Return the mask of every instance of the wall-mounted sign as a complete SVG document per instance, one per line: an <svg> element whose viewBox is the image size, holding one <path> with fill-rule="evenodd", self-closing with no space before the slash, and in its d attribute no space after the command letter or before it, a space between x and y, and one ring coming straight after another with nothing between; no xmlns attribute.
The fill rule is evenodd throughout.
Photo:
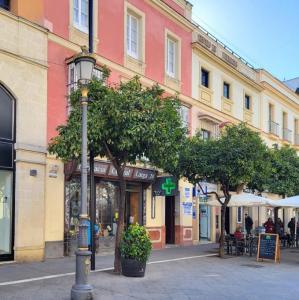
<svg viewBox="0 0 299 300"><path fill-rule="evenodd" d="M57 178L58 175L58 171L59 169L58 165L53 164L55 165L50 165L49 172L49 177L52 178Z"/></svg>
<svg viewBox="0 0 299 300"><path fill-rule="evenodd" d="M131 180L139 181L152 182L155 180L156 176L156 171L148 169L145 169L133 167L126 167L124 171L124 177ZM106 177L108 177L113 178L118 177L116 168L112 165L112 163L107 162L95 161L94 164L94 172L95 176ZM77 170L77 172L80 172L81 165L78 165ZM89 168L88 166L88 170L89 172Z"/></svg>
<svg viewBox="0 0 299 300"><path fill-rule="evenodd" d="M189 199L191 195L191 188L187 187L184 189L184 194L186 199Z"/></svg>
<svg viewBox="0 0 299 300"><path fill-rule="evenodd" d="M199 43L214 53L216 53L216 47L210 40L199 34L198 33L197 39Z"/></svg>
<svg viewBox="0 0 299 300"><path fill-rule="evenodd" d="M152 188L153 194L153 196L174 196L178 194L178 181L172 176L169 176L165 177L158 177L154 183Z"/></svg>
<svg viewBox="0 0 299 300"><path fill-rule="evenodd" d="M234 59L224 52L222 52L222 59L228 63L229 64L236 68L238 67L238 62Z"/></svg>
<svg viewBox="0 0 299 300"><path fill-rule="evenodd" d="M192 215L192 202L182 202L183 212L184 215Z"/></svg>

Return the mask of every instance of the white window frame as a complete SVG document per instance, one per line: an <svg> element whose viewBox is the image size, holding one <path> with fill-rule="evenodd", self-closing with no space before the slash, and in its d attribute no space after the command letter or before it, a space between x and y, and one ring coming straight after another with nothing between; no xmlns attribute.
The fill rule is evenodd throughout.
<svg viewBox="0 0 299 300"><path fill-rule="evenodd" d="M236 216L237 218L237 222L238 224L242 224L243 222L243 207L239 206L241 207L237 207L237 212Z"/></svg>
<svg viewBox="0 0 299 300"><path fill-rule="evenodd" d="M176 78L177 70L177 62L178 42L172 38L168 36L167 37L167 49L166 53L167 53L166 65L166 69L167 75L173 78ZM170 55L170 44L173 44L173 54L172 52L173 58L173 66L171 66Z"/></svg>
<svg viewBox="0 0 299 300"><path fill-rule="evenodd" d="M127 34L126 38L127 50L127 54L135 59L139 59L140 56L139 51L140 48L139 45L140 36L139 38L140 28L140 21L138 17L129 12L127 14L127 30L126 34ZM133 40L132 39L132 28L133 20L137 21L136 22L136 52L135 52L131 49L133 48L132 45Z"/></svg>
<svg viewBox="0 0 299 300"><path fill-rule="evenodd" d="M87 12L87 22L86 26L82 24L82 18L81 20L82 12L82 2L85 1L87 2L87 10L88 8L88 1L86 0L77 0L78 1L78 9L77 7L78 13L78 23L75 19L75 9L76 11L75 4L75 0L71 0L73 1L73 23L74 27L75 27L81 31L88 33L88 9Z"/></svg>
<svg viewBox="0 0 299 300"><path fill-rule="evenodd" d="M182 105L181 104L179 111L184 128L185 126L188 130L189 129L190 121L190 108L188 106Z"/></svg>

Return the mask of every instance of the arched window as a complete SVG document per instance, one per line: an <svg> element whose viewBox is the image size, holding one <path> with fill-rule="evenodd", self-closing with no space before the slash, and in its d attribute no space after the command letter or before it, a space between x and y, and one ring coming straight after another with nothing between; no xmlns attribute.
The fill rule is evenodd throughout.
<svg viewBox="0 0 299 300"><path fill-rule="evenodd" d="M0 234L0 261L14 258L13 257L13 203L14 203L13 199L14 191L13 193L14 170L14 150L15 132L14 128L15 102L14 98L10 95L4 87L0 85Z"/></svg>
<svg viewBox="0 0 299 300"><path fill-rule="evenodd" d="M14 100L10 94L0 85L0 168L13 168L13 154L14 132Z"/></svg>

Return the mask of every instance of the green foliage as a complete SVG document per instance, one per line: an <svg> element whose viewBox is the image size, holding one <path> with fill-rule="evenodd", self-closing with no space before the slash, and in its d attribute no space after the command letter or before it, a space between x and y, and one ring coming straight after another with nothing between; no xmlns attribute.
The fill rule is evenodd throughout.
<svg viewBox="0 0 299 300"><path fill-rule="evenodd" d="M250 182L257 168L263 165L263 158L266 151L266 147L260 138L259 134L246 127L245 124L227 126L219 139L214 139L204 140L198 135L189 139L186 144L181 154L179 166L180 173L190 181L195 184L203 180L220 184L224 192L228 193L230 188L235 188Z"/></svg>
<svg viewBox="0 0 299 300"><path fill-rule="evenodd" d="M143 226L137 225L130 225L128 229L123 233L121 242L120 246L121 256L124 258L133 259L137 260L141 262L146 262L150 255L152 247L150 239L148 234Z"/></svg>
<svg viewBox="0 0 299 300"><path fill-rule="evenodd" d="M89 96L90 102L88 106L88 139L89 147L92 140L95 154L103 157L107 157L120 165L128 163L133 164L139 159L146 156L153 165L162 168L167 165L175 165L178 155L179 148L185 137L186 130L184 129L178 112L179 102L176 98L163 96L164 91L157 85L147 88L143 88L137 76L128 82L112 86L104 84L106 79L92 81L89 86ZM65 161L79 158L81 153L81 120L80 91L71 94L72 109L66 125L58 126L58 136L52 139L48 150Z"/></svg>
<svg viewBox="0 0 299 300"><path fill-rule="evenodd" d="M284 196L291 196L295 195L299 193L299 159L295 150L286 146L279 149L271 149L270 162L271 160L271 173L266 183L268 191L277 194Z"/></svg>

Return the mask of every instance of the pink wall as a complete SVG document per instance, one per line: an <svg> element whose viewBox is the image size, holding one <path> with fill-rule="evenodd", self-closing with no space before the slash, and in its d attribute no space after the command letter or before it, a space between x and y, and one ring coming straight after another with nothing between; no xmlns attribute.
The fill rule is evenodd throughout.
<svg viewBox="0 0 299 300"><path fill-rule="evenodd" d="M181 38L181 93L191 97L191 77L192 51L191 47L192 37L192 33L188 31L178 24L169 19L145 1L137 0L129 0L130 3L145 13L145 62L146 66L145 71L145 75L149 78L159 83L164 84L165 62L165 30L166 28ZM65 61L66 58L71 57L74 53L67 49L49 41L48 52L49 67L48 74L48 140L57 134L56 129L58 125L62 124L66 121L67 89L67 67ZM98 54L115 63L122 65L124 64L124 0L110 0L108 1L99 1L98 30ZM45 0L46 19L53 23L53 32L67 39L69 34L69 1L63 0ZM112 70L109 83L118 83L123 75ZM57 13L57 7L59 7L59 13Z"/></svg>
<svg viewBox="0 0 299 300"><path fill-rule="evenodd" d="M48 110L47 135L48 141L57 134L56 129L58 125L65 123L67 115L67 88L68 70L65 61L66 58L71 57L74 53L54 43L49 41L48 44Z"/></svg>
<svg viewBox="0 0 299 300"><path fill-rule="evenodd" d="M145 13L146 24L145 25L145 54L146 76L162 84L164 80L165 68L165 29L169 30L181 38L181 92L186 95L191 96L191 76L192 70L191 66L192 62L192 51L191 47L192 37L192 33L187 31L182 27L171 20L151 6L146 3L146 1L134 0L129 0L130 3Z"/></svg>
<svg viewBox="0 0 299 300"><path fill-rule="evenodd" d="M70 16L69 15L69 0L44 0L45 4L44 8L45 10L45 17L46 21L45 26L47 26L47 21L51 23L52 23L54 33L66 39L68 38L69 34L69 28L68 30Z"/></svg>
<svg viewBox="0 0 299 300"><path fill-rule="evenodd" d="M118 0L110 0L108 1L99 1L98 29L98 35L99 40L98 49L98 53L103 56L119 64L123 64L124 56L124 1Z"/></svg>

